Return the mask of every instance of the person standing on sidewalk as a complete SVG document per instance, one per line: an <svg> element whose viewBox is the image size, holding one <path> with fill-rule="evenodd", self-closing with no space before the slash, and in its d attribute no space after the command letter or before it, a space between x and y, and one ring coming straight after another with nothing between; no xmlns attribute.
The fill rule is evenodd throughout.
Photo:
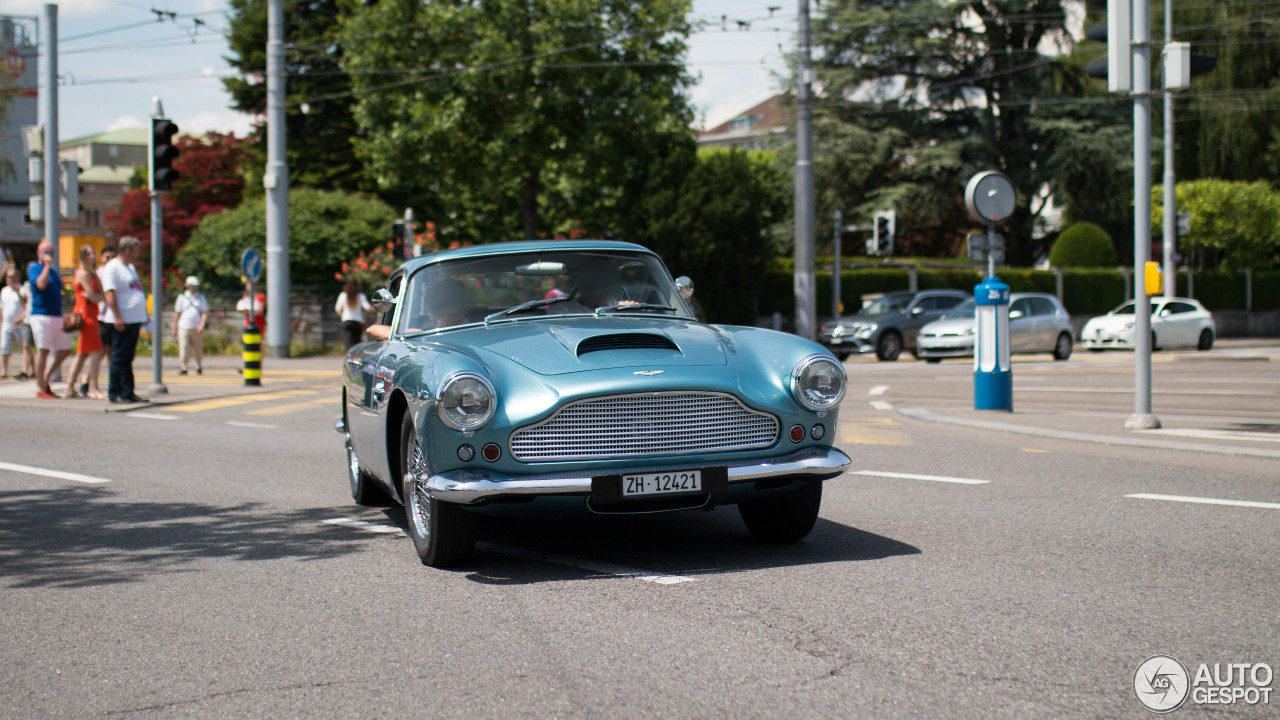
<svg viewBox="0 0 1280 720"><path fill-rule="evenodd" d="M197 374L202 374L203 348L203 334L207 321L209 309L208 301L200 291L199 279L195 276L189 276L186 280L186 291L175 301L172 330L179 340L179 351L181 367L180 374L184 375L188 373L188 363L193 357Z"/></svg>
<svg viewBox="0 0 1280 720"><path fill-rule="evenodd" d="M69 335L62 330L62 282L56 266L52 244L42 240L37 247L38 261L29 264L28 273L32 300L30 312L31 325L36 348L35 371L38 398L56 398L49 383L71 351Z"/></svg>
<svg viewBox="0 0 1280 720"><path fill-rule="evenodd" d="M0 290L0 363L2 370L0 378L8 379L10 359L16 345L19 352L25 354L25 339L23 328L26 311L25 301L21 293L21 274L18 268L10 265L5 268L4 279L5 284ZM20 371L18 379L26 379L25 373Z"/></svg>
<svg viewBox="0 0 1280 720"><path fill-rule="evenodd" d="M346 351L363 341L363 337L365 325L365 313L374 311L372 307L363 293L359 292L359 287L355 278L349 278L345 284L343 292L339 295L335 304L335 312L340 315L343 325Z"/></svg>
<svg viewBox="0 0 1280 720"><path fill-rule="evenodd" d="M140 251L140 242L136 237L126 236L119 241L117 257L104 268L103 279L107 308L103 323L110 323L111 355L109 367L108 398L113 403L127 403L146 402L145 398L137 396L132 366L141 327L147 321L146 296L134 266Z"/></svg>
<svg viewBox="0 0 1280 720"><path fill-rule="evenodd" d="M102 286L97 271L97 260L94 248L90 245L83 245L79 251L80 265L75 274L75 301L74 312L80 313L83 319L75 361L72 366L65 396L69 398L88 397L95 399L106 399L97 384L98 372L102 359L103 349L99 333L99 302L104 299ZM88 360L88 369L86 374L89 381L83 389L76 389L80 373Z"/></svg>

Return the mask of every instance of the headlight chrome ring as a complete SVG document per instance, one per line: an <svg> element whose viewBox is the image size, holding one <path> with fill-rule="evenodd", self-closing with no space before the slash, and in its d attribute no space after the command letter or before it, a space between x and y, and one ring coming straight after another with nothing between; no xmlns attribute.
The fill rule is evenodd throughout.
<svg viewBox="0 0 1280 720"><path fill-rule="evenodd" d="M800 404L810 410L817 412L824 412L838 405L845 393L846 383L846 376L843 366L832 357L820 354L814 354L801 359L792 371L793 393Z"/></svg>
<svg viewBox="0 0 1280 720"><path fill-rule="evenodd" d="M450 374L442 383L436 395L437 413L441 420L449 427L466 432L474 431L491 420L496 410L496 392L488 379L476 373L463 371Z"/></svg>

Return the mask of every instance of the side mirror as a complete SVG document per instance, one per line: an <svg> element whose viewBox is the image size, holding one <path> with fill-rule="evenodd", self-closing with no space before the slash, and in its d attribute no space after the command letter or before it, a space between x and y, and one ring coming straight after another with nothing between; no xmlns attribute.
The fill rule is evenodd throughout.
<svg viewBox="0 0 1280 720"><path fill-rule="evenodd" d="M384 313L394 308L396 300L394 296L385 288L380 288L375 291L370 303L373 308L379 313Z"/></svg>
<svg viewBox="0 0 1280 720"><path fill-rule="evenodd" d="M1009 313L1009 319L1015 319L1023 317L1024 313L1020 310L1016 310Z"/></svg>
<svg viewBox="0 0 1280 720"><path fill-rule="evenodd" d="M915 306L910 309L910 315L918 315L923 314L924 310L922 306Z"/></svg>
<svg viewBox="0 0 1280 720"><path fill-rule="evenodd" d="M694 292L694 285L692 280L687 276L682 275L675 280L675 284L678 291L683 299L687 300L691 298Z"/></svg>

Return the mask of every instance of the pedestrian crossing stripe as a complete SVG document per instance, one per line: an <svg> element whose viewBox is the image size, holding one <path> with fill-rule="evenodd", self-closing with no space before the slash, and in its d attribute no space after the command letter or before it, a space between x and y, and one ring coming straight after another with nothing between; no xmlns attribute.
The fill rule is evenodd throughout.
<svg viewBox="0 0 1280 720"><path fill-rule="evenodd" d="M235 396L167 406L166 410L170 412L198 412L237 406L247 404L318 394L318 390L288 390Z"/></svg>

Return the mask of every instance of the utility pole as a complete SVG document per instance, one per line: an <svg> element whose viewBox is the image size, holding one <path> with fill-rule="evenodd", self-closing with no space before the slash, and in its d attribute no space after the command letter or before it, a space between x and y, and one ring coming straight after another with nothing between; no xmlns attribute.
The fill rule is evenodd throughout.
<svg viewBox="0 0 1280 720"><path fill-rule="evenodd" d="M268 352L271 357L285 358L289 356L290 330L289 199L289 180L286 156L286 96L284 58L284 23L283 0L268 0L267 89L268 160L263 180L266 191L267 340Z"/></svg>
<svg viewBox="0 0 1280 720"><path fill-rule="evenodd" d="M42 96L44 115L44 238L52 245L55 268L60 264L60 214L59 210L60 176L58 128L59 122L58 108L57 35L57 21L58 5L49 3L43 6L43 21L41 25L41 43L44 49L44 64L42 68L44 91Z"/></svg>
<svg viewBox="0 0 1280 720"><path fill-rule="evenodd" d="M1134 289L1135 311L1134 339L1135 355L1135 412L1125 421L1125 427L1131 429L1150 429L1160 427L1160 422L1152 412L1151 390L1152 378L1151 356L1152 344L1150 315L1151 304L1147 295L1144 269L1150 258L1151 240L1151 129L1150 4L1145 0L1136 0L1132 5L1132 27L1131 48L1134 103L1134 196L1135 203L1134 242Z"/></svg>
<svg viewBox="0 0 1280 720"><path fill-rule="evenodd" d="M1173 297L1176 293L1176 274L1173 257L1177 234L1176 229L1175 169L1174 154L1174 93L1169 82L1168 61L1166 57L1164 77L1164 170L1163 193L1163 232L1162 249L1163 257L1164 297ZM1164 13L1165 47L1167 52L1173 41L1173 0L1164 0Z"/></svg>
<svg viewBox="0 0 1280 720"><path fill-rule="evenodd" d="M816 290L814 220L814 173L812 163L812 125L811 86L813 73L811 69L809 4L808 0L799 0L799 48L796 74L797 100L795 187L795 243L794 254L795 334L812 340L816 338Z"/></svg>

